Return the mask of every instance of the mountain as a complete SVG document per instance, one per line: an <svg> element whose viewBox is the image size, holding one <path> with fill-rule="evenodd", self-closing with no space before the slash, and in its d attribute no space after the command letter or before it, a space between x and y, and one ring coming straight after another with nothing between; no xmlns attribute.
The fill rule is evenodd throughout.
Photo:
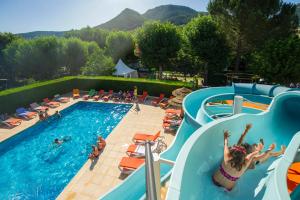
<svg viewBox="0 0 300 200"><path fill-rule="evenodd" d="M96 26L96 28L100 28L112 30L132 30L143 25L144 22L148 20L158 20L164 22L168 21L177 25L185 24L200 13L190 8L185 6L171 5L164 5L160 6L154 8L147 11L143 14L137 12L128 8L122 11L118 16L103 24ZM206 12L202 12L199 14L207 14Z"/></svg>
<svg viewBox="0 0 300 200"><path fill-rule="evenodd" d="M199 14L207 14L207 12L197 12L197 11L185 6L173 5L163 5L154 8L147 11L143 14L141 14L134 10L127 8L124 10L117 16L105 23L95 26L95 28L99 28L111 30L121 30L126 31L135 29L143 25L145 21L150 20L158 20L164 22L168 21L177 25L185 24L191 20L194 17ZM15 34L25 38L26 39L31 39L36 37L45 36L58 36L60 37L64 35L65 31L36 31L32 32Z"/></svg>
<svg viewBox="0 0 300 200"><path fill-rule="evenodd" d="M47 36L55 36L62 37L64 35L64 31L33 31L35 32L19 33L15 35L18 35L25 38L26 39L32 39L36 37Z"/></svg>
<svg viewBox="0 0 300 200"><path fill-rule="evenodd" d="M198 15L198 12L190 8L185 6L171 5L165 5L157 7L156 7L147 11L147 12L142 15L147 19L156 20L164 21L162 22L168 21L175 24L180 25L185 24L191 20L191 18L192 18Z"/></svg>
<svg viewBox="0 0 300 200"><path fill-rule="evenodd" d="M100 25L96 26L96 28L100 28L112 30L131 30L136 28L142 25L146 19L140 14L132 9L126 8L126 9L122 11L119 15L107 22Z"/></svg>

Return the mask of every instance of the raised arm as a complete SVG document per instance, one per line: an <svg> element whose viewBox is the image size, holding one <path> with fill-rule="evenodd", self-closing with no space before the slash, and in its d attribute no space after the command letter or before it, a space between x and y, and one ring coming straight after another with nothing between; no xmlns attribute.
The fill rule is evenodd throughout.
<svg viewBox="0 0 300 200"><path fill-rule="evenodd" d="M260 143L259 143L255 151L247 155L246 159L246 163L248 167L249 166L253 160L259 153L263 148L263 145Z"/></svg>
<svg viewBox="0 0 300 200"><path fill-rule="evenodd" d="M241 136L240 137L238 141L237 145L241 145L242 144L245 137L249 130L251 129L252 125L253 124L247 124L245 129Z"/></svg>
<svg viewBox="0 0 300 200"><path fill-rule="evenodd" d="M228 131L226 131L228 130L224 131L224 162L228 161L229 159L230 152L229 149L228 144L228 140L229 136L230 136Z"/></svg>

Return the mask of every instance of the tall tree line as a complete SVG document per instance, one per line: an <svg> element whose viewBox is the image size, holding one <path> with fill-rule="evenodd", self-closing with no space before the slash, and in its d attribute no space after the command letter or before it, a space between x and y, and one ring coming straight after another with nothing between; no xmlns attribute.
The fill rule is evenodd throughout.
<svg viewBox="0 0 300 200"><path fill-rule="evenodd" d="M221 84L223 80L215 77L223 73L224 69L232 69L238 73L243 65L246 72L256 73L270 82L279 83L286 83L290 81L300 81L299 37L296 32L298 27L298 21L295 5L277 0L270 1L264 0L211 0L208 6L209 16L198 16L185 25L179 26L170 23L152 22L147 22L140 28L129 32L117 31L110 31L87 27L80 30L74 30L67 32L63 38L51 37L43 37L30 40L26 40L9 33L0 33L0 76L12 80L28 79L41 80L49 79L63 75L111 75L113 71L113 65L121 58L130 63L139 62L142 66L158 72L161 79L163 71L167 70L193 74L202 74L207 85Z"/></svg>

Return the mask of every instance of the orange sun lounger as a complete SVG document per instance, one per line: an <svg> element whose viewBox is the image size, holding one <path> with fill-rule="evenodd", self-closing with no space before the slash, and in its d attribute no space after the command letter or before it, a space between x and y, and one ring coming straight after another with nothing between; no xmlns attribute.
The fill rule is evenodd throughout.
<svg viewBox="0 0 300 200"><path fill-rule="evenodd" d="M152 135L153 134L137 133L135 134L132 140L134 141L132 142L138 143L142 143L146 141L147 140L151 141L155 141L158 137L160 137L161 130L160 132L159 130L156 134Z"/></svg>
<svg viewBox="0 0 300 200"><path fill-rule="evenodd" d="M288 192L291 193L300 183L300 162L295 162L297 163L293 163L288 170L287 176L287 180Z"/></svg>
<svg viewBox="0 0 300 200"><path fill-rule="evenodd" d="M136 157L144 157L145 155L145 145L130 144L126 152L127 155L133 157L131 156ZM154 151L156 148L158 143L156 141L151 147L151 151Z"/></svg>
<svg viewBox="0 0 300 200"><path fill-rule="evenodd" d="M106 103L113 95L113 90L109 90L108 94L103 97L103 99Z"/></svg>
<svg viewBox="0 0 300 200"><path fill-rule="evenodd" d="M165 112L167 114L180 114L181 112L181 110L179 109L166 109Z"/></svg>
<svg viewBox="0 0 300 200"><path fill-rule="evenodd" d="M15 118L11 117L7 119L6 119L2 121L1 119L0 122L10 128L12 128L16 126L19 126L21 124L22 120L20 119Z"/></svg>
<svg viewBox="0 0 300 200"><path fill-rule="evenodd" d="M56 101L51 101L47 98L46 98L42 100L44 101L42 102L46 103L44 104L52 108L55 108L60 106L60 103Z"/></svg>
<svg viewBox="0 0 300 200"><path fill-rule="evenodd" d="M154 99L151 103L153 103L151 104L155 106L159 105L160 102L164 99L165 95L164 93L161 93L159 97Z"/></svg>
<svg viewBox="0 0 300 200"><path fill-rule="evenodd" d="M126 174L130 174L132 172L142 165L145 161L146 160L142 159L131 157L123 157L119 164L119 166L118 166L122 173Z"/></svg>
<svg viewBox="0 0 300 200"><path fill-rule="evenodd" d="M147 91L143 91L143 94L138 96L138 100L141 102L145 102L145 101L148 96L148 92Z"/></svg>
<svg viewBox="0 0 300 200"><path fill-rule="evenodd" d="M97 95L92 98L96 101L97 101L104 96L104 92L105 94L104 90L99 90L98 95Z"/></svg>

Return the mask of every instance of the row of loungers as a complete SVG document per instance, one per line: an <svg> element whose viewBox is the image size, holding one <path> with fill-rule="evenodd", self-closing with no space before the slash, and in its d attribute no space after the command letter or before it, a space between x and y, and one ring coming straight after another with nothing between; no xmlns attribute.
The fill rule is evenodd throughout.
<svg viewBox="0 0 300 200"><path fill-rule="evenodd" d="M117 102L120 101L124 100L124 101L129 103L133 101L134 100L134 96L132 91L128 93L131 94L127 96L123 96L123 92L122 94L118 93L114 93L114 91L110 89L107 93L103 90L102 89L97 92L96 90L92 89L88 92L88 94L82 96L82 100L94 99L92 100L97 101L102 100L106 102L110 100ZM167 108L169 106L168 103L167 98L165 98L165 94L161 93L159 97L154 98L150 103L154 106L159 106L163 108ZM143 94L137 97L139 102L143 103L148 99L149 95L147 91L143 91ZM79 89L73 89L73 98L79 98L81 97Z"/></svg>
<svg viewBox="0 0 300 200"><path fill-rule="evenodd" d="M118 167L121 171L121 173L125 174L129 174L141 166L145 161L144 157L145 155L145 145L144 145L146 141L150 141L152 145L151 146L151 151L153 152L160 153L165 149L167 148L167 145L163 142L161 134L161 131L159 131L155 134L141 133L136 133L132 139L134 143L129 146L126 152L128 156L129 157L123 157L120 162ZM176 115L176 116L180 116L182 114L182 110L168 109L166 111L166 116L170 117Z"/></svg>
<svg viewBox="0 0 300 200"><path fill-rule="evenodd" d="M61 103L65 103L69 102L70 99L66 97L62 97L59 95L55 95L53 99L51 100L48 98L43 99L43 101L42 105L40 105L35 102L31 104L30 105L30 109L27 109L23 107L16 109L16 112L14 116L11 116L4 114L0 116L0 124L4 125L9 128L13 128L20 125L22 122L22 120L30 120L36 117L38 113L40 111L44 112L50 108L55 108L59 107Z"/></svg>

